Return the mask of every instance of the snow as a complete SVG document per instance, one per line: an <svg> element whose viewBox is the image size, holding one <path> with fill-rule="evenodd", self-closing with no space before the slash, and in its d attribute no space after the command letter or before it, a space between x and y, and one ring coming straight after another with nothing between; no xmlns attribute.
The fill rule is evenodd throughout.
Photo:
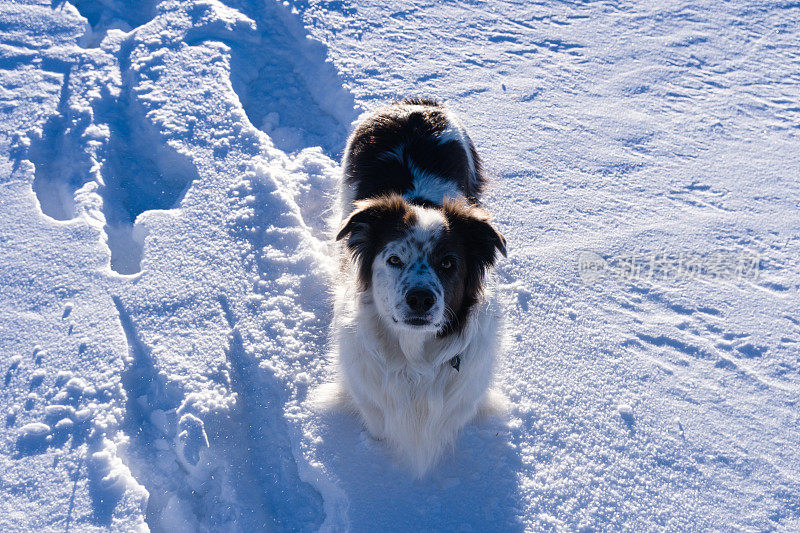
<svg viewBox="0 0 800 533"><path fill-rule="evenodd" d="M387 3L374 1L126 0L17 0L0 6L0 367L5 380L0 392L0 530L156 531L365 530L800 529L800 185L799 6L790 2L514 2L509 0ZM495 274L508 317L509 335L497 382L512 403L507 417L470 424L439 468L417 482L348 414L315 412L308 396L331 377L329 274L336 265L327 239L344 139L359 113L408 94L439 97L453 106L494 176L485 201L510 245Z"/></svg>

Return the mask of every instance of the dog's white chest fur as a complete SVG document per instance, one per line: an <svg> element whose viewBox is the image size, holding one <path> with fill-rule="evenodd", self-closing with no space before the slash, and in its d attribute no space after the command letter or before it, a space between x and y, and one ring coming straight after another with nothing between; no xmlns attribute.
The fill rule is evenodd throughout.
<svg viewBox="0 0 800 533"><path fill-rule="evenodd" d="M474 307L468 324L459 335L451 335L443 339L432 335L424 339L417 335L399 335L383 323L368 295L355 296L343 290L336 300L335 339L337 344L340 378L348 400L352 402L372 436L385 441L418 476L423 475L452 443L460 430L480 412L496 412L501 406L499 396L489 390L494 362L501 340L501 316L490 295ZM459 369L454 368L450 361L457 355L460 359Z"/></svg>

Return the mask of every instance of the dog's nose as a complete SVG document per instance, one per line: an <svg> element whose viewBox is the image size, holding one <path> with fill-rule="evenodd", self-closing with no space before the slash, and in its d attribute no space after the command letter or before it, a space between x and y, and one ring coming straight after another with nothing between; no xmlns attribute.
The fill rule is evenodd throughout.
<svg viewBox="0 0 800 533"><path fill-rule="evenodd" d="M407 292L406 297L406 302L411 310L417 313L423 313L429 310L433 305L435 301L435 296L433 292L427 289L416 288Z"/></svg>

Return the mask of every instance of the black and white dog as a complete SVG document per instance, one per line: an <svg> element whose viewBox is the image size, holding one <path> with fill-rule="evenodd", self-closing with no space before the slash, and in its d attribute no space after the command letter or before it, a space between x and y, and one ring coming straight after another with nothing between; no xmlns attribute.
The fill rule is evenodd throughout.
<svg viewBox="0 0 800 533"><path fill-rule="evenodd" d="M502 316L485 282L485 273L495 263L496 252L506 255L505 238L490 224L488 213L478 206L485 180L478 154L458 119L444 106L429 99L407 99L376 111L363 119L349 138L343 161L343 179L340 192L341 225L335 240L343 240L344 266L335 301L334 336L339 367L338 400L344 400L359 413L370 433L376 438L386 441L419 478L430 469L464 426L480 412L495 412L502 404L502 397L490 389L495 358L502 339Z"/></svg>

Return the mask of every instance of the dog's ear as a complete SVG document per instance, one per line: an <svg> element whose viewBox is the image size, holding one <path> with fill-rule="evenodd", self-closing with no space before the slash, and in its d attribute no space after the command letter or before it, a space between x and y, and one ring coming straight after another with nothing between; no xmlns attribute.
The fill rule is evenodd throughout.
<svg viewBox="0 0 800 533"><path fill-rule="evenodd" d="M493 265L495 258L495 250L499 251L503 257L507 257L506 240L504 236L495 228L491 224L488 219L478 221L475 229L478 240L482 242L482 246L485 248L487 257L491 256L491 262Z"/></svg>
<svg viewBox="0 0 800 533"><path fill-rule="evenodd" d="M359 279L364 287L368 286L371 279L371 265L381 245L401 232L413 221L413 211L399 195L388 196L365 200L357 203L355 211L349 216L336 236L337 241L347 237L346 244L359 266Z"/></svg>
<svg viewBox="0 0 800 533"><path fill-rule="evenodd" d="M400 226L402 222L408 222L410 208L399 194L360 201L356 203L356 208L347 219L336 236L337 241L349 235L348 247L354 237L358 238L364 233L377 234Z"/></svg>
<svg viewBox="0 0 800 533"><path fill-rule="evenodd" d="M466 244L469 254L483 271L494 265L498 251L507 258L506 240L492 225L488 219L488 215L485 217L471 217L467 219Z"/></svg>
<svg viewBox="0 0 800 533"><path fill-rule="evenodd" d="M500 232L491 224L488 212L481 208L467 205L461 202L450 201L445 203L445 212L452 228L459 233L460 237L466 248L468 255L483 269L493 265L498 251L505 257L507 256L506 240Z"/></svg>
<svg viewBox="0 0 800 533"><path fill-rule="evenodd" d="M368 231L368 227L371 221L377 218L378 214L377 210L377 206L373 206L364 206L355 210L347 219L337 234L334 240L338 241L349 235L357 232L357 230L361 230Z"/></svg>

